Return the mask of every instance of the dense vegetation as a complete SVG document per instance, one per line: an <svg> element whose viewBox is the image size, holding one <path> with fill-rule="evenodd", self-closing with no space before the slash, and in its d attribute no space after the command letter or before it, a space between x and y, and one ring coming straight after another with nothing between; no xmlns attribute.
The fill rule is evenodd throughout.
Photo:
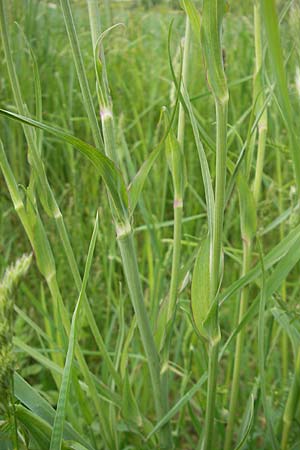
<svg viewBox="0 0 300 450"><path fill-rule="evenodd" d="M0 228L0 449L107 449L111 450L140 449L300 449L300 342L299 309L300 228L299 217L300 167L300 43L300 7L298 1L253 0L248 2L227 2L223 0L141 1L0 0L1 43Z"/></svg>

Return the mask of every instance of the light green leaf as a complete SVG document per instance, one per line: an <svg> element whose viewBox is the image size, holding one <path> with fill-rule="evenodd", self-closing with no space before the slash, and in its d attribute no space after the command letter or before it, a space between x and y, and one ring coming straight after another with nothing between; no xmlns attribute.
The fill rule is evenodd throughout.
<svg viewBox="0 0 300 450"><path fill-rule="evenodd" d="M227 83L223 65L223 60L221 42L221 28L222 20L225 10L225 0L203 0L202 21L201 27L202 45L207 73L207 79L214 95L219 103L227 103L228 99L228 94Z"/></svg>
<svg viewBox="0 0 300 450"><path fill-rule="evenodd" d="M52 426L53 422L54 422L55 412L54 408L32 387L17 373L15 371L14 376L14 394L17 399L24 405L31 410L34 414L38 416ZM94 448L84 440L81 436L70 424L66 422L64 429L64 439L69 440L80 442L87 449L91 450Z"/></svg>
<svg viewBox="0 0 300 450"><path fill-rule="evenodd" d="M173 182L174 190L174 196L175 200L182 200L183 196L184 184L184 162L182 150L180 145L170 124L170 120L166 108L163 111L166 133L166 153L169 169L171 173Z"/></svg>
<svg viewBox="0 0 300 450"><path fill-rule="evenodd" d="M189 19L194 33L197 38L200 39L200 15L193 1L191 0L181 0L181 7L183 8Z"/></svg>
<svg viewBox="0 0 300 450"><path fill-rule="evenodd" d="M207 237L200 247L195 263L192 280L191 293L191 307L194 324L199 334L206 339L209 337L204 327L204 322L210 309L210 273L209 269L210 253L210 239Z"/></svg>
<svg viewBox="0 0 300 450"><path fill-rule="evenodd" d="M121 410L123 418L127 421L133 423L139 427L141 427L143 423L142 417L139 410L136 400L131 388L128 372L126 372L125 377L123 388L122 405L122 410Z"/></svg>
<svg viewBox="0 0 300 450"><path fill-rule="evenodd" d="M158 157L163 147L161 142L153 149L148 158L142 165L136 175L135 175L128 188L129 201L130 209L130 213L132 216L138 202L144 185L149 173L151 169Z"/></svg>
<svg viewBox="0 0 300 450"><path fill-rule="evenodd" d="M167 423L186 405L192 398L204 383L206 382L207 378L207 372L205 372L201 377L199 381L187 392L181 397L178 401L168 412L155 426L152 430L147 436L146 440L148 440L162 427Z"/></svg>
<svg viewBox="0 0 300 450"><path fill-rule="evenodd" d="M237 180L240 204L240 212L241 232L243 238L249 241L253 238L256 232L256 226L257 228L256 219L256 208L254 199L253 194L247 183L245 178L241 173Z"/></svg>

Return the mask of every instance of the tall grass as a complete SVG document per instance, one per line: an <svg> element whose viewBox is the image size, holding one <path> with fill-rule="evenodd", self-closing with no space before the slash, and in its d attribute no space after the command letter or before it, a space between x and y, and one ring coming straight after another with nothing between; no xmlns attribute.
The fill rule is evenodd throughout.
<svg viewBox="0 0 300 450"><path fill-rule="evenodd" d="M281 5L271 1L227 5L224 0L183 1L176 6L163 2L70 2L24 2L0 0L2 69L0 166L4 181L1 193L1 313L4 321L0 328L2 393L0 447L23 449L193 449L297 449L297 422L299 402L299 337L298 314L300 242L299 207L299 131L296 119L300 103L293 80L299 63L299 45L289 43L300 24L300 8L291 2ZM13 302L7 295L6 283L9 263L32 249L34 257L27 275L27 264Z"/></svg>

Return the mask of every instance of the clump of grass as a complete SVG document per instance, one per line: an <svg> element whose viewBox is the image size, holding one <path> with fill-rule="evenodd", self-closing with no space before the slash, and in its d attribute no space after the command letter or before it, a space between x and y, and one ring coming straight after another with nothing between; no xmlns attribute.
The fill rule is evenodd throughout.
<svg viewBox="0 0 300 450"><path fill-rule="evenodd" d="M15 307L18 317L13 338L11 320L13 302L7 301L8 290L1 285L1 354L6 362L1 369L10 386L5 393L13 431L10 441L17 448L30 441L29 448L146 449L196 448L200 449L279 448L294 448L299 391L299 331L296 306L299 293L300 230L298 212L299 159L297 155L298 131L294 120L298 107L290 95L289 75L297 48L286 56L279 29L289 25L289 3L278 14L275 2L255 1L252 20L250 5L234 3L229 10L224 0L204 0L200 9L197 1L184 0L174 10L149 2L147 11L128 4L88 1L82 4L61 0L59 5L31 0L27 14L14 29L9 19L23 9L20 2L14 12L7 1L0 0L1 31L6 83L12 91L3 94L0 166L8 190L0 200L5 212L0 223L6 243L1 261L8 261L18 248L33 249L36 269L31 286L20 285L24 305ZM14 345L18 351L18 372L11 359ZM33 27L33 10L40 19ZM56 75L49 76L50 60ZM19 156L27 151L28 164ZM15 226L15 213L22 227Z"/></svg>

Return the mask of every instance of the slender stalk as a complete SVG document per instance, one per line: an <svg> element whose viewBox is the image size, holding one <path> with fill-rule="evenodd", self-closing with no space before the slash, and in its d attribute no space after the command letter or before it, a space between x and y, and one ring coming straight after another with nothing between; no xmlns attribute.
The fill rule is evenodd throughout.
<svg viewBox="0 0 300 450"><path fill-rule="evenodd" d="M265 97L263 89L262 71L263 63L262 40L262 27L261 10L260 1L254 3L254 19L255 41L255 66L253 90L253 95L256 113L259 115L265 101ZM238 401L241 360L243 350L245 335L245 330L243 327L237 337L234 358L233 378L232 379L230 400L228 421L226 431L224 450L230 450L233 437L235 416ZM254 204L258 204L261 191L264 160L267 130L267 110L265 108L259 119L257 127L258 131L257 157L256 161L255 178L252 188ZM252 257L252 237L250 236L242 236L243 242L243 260L242 275L245 275L250 269ZM247 311L249 287L247 287L242 290L240 301L238 323L239 324Z"/></svg>
<svg viewBox="0 0 300 450"><path fill-rule="evenodd" d="M283 419L283 427L281 445L281 449L286 450L288 447L288 440L291 426L294 419L295 414L297 406L299 402L300 384L300 348L297 354L294 377L291 388L289 392L288 398L285 409Z"/></svg>
<svg viewBox="0 0 300 450"><path fill-rule="evenodd" d="M260 1L256 1L254 5L254 19L255 41L255 62L254 85L254 99L256 102L256 110L258 114L265 102L265 97L263 87L262 73L263 63L262 36L262 28L261 5ZM253 186L253 194L255 203L258 203L261 190L262 179L267 132L267 108L264 109L258 122L258 134L257 157L255 175Z"/></svg>
<svg viewBox="0 0 300 450"><path fill-rule="evenodd" d="M216 125L217 129L216 138L216 171L215 200L213 230L213 234L211 248L210 280L211 299L215 299L219 287L222 250L222 239L225 197L226 169L226 159L227 147L226 142L227 138L227 100L222 103L216 100ZM217 383L219 344L218 340L211 340L209 344L208 388L206 407L205 424L203 446L203 450L208 450L213 448L215 408ZM217 305L215 323L218 328L218 307Z"/></svg>
<svg viewBox="0 0 300 450"><path fill-rule="evenodd" d="M133 240L133 235L131 229L119 230L118 238L118 244L120 249L124 271L132 303L135 313L141 337L147 358L152 384L155 405L158 417L162 418L167 413L167 406L164 401L163 389L160 376L160 362L149 321L147 312L144 301L138 268L135 250ZM170 434L168 424L161 428L160 437L160 448L164 449L168 449L172 448L170 444Z"/></svg>
<svg viewBox="0 0 300 450"><path fill-rule="evenodd" d="M276 149L276 170L278 190L278 210L280 216L284 212L283 207L284 207L283 200L282 189L283 191L282 169L281 158L281 153L279 149ZM286 383L288 375L288 364L289 360L288 345L288 338L287 334L283 331L281 340L282 366L282 372L283 382ZM286 286L286 281L284 280L282 284L281 291L282 299L285 303L287 299ZM284 232L285 224L282 222L280 225L279 230L280 240L283 240L284 236Z"/></svg>
<svg viewBox="0 0 300 450"><path fill-rule="evenodd" d="M235 421L239 390L240 374L245 335L245 328L242 328L237 337L234 355L234 366L232 379L230 400L228 421L226 431L224 450L230 450L231 448ZM252 245L250 240L244 239L243 242L243 262L242 277L249 271L252 257L251 250ZM240 323L243 318L248 306L248 296L249 290L248 288L244 288L241 294L239 309L238 323Z"/></svg>
<svg viewBox="0 0 300 450"><path fill-rule="evenodd" d="M218 363L220 333L219 324L219 305L215 303L218 290L220 286L221 276L222 238L225 201L226 167L227 145L227 120L229 96L223 62L221 39L221 30L225 4L223 0L204 0L202 14L202 45L207 72L207 79L214 97L216 112L216 159L215 200L213 210L213 223L210 227L210 262L209 266L210 276L210 301L214 308L211 314L209 328L209 349L208 380L204 435L203 439L202 450L210 450L214 448L214 427Z"/></svg>
<svg viewBox="0 0 300 450"><path fill-rule="evenodd" d="M112 216L114 220L119 248L121 254L122 264L131 300L135 313L140 334L145 352L147 357L154 398L155 406L158 418L162 418L167 412L167 403L160 373L160 360L144 301L144 297L138 268L136 252L133 241L133 234L129 221L121 223L115 216L114 209L110 203ZM100 64L95 60L97 80L97 92L100 109L105 154L118 165L118 155L116 151L114 121L112 100L111 100L104 57L102 46L98 49L100 51ZM169 425L166 425L160 429L160 448L172 448L171 440L171 433Z"/></svg>
<svg viewBox="0 0 300 450"><path fill-rule="evenodd" d="M99 0L87 0L90 27L92 40L93 50L94 51L96 44L101 32L100 10L99 5Z"/></svg>
<svg viewBox="0 0 300 450"><path fill-rule="evenodd" d="M170 320L173 315L177 297L178 287L178 277L180 266L181 244L182 227L183 207L183 192L176 192L176 180L174 180L174 200L173 204L174 210L173 244L172 269L169 296L167 320ZM186 88L188 78L190 35L190 22L187 15L186 20L185 34L184 41L183 61L182 72L182 82ZM185 115L185 112L182 104L180 103L179 108L177 138L181 151L183 152L184 148ZM182 174L174 174L174 176L183 177L183 173ZM182 166L180 169L183 172Z"/></svg>

